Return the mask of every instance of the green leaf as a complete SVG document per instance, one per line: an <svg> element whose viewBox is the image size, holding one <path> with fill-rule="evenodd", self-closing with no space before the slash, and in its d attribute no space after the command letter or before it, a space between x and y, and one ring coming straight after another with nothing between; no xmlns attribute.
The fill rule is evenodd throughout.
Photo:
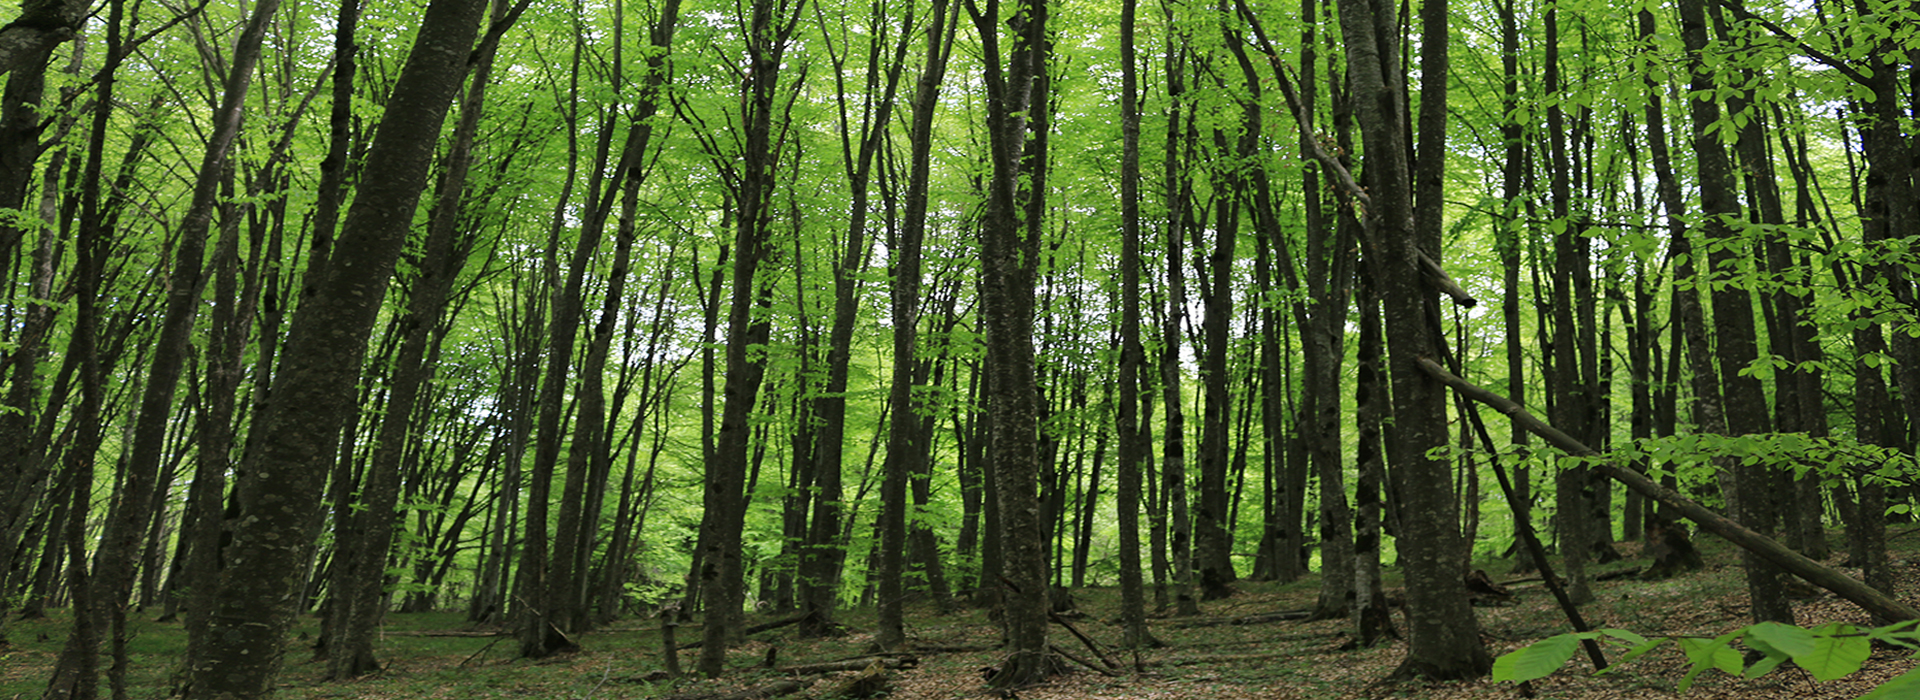
<svg viewBox="0 0 1920 700"><path fill-rule="evenodd" d="M1496 681L1524 682L1544 677L1557 670L1573 657L1578 648L1579 641L1576 635L1570 633L1550 637L1521 648L1502 656L1495 661L1491 677Z"/></svg>
<svg viewBox="0 0 1920 700"><path fill-rule="evenodd" d="M1816 630L1817 637L1814 650L1804 656L1795 654L1794 661L1821 682L1833 680L1850 674L1858 670L1871 653L1871 645L1868 638L1850 626L1833 622Z"/></svg>
<svg viewBox="0 0 1920 700"><path fill-rule="evenodd" d="M1746 640L1749 645L1759 646L1755 644L1756 640L1767 647L1791 656L1795 659L1814 652L1818 639L1814 633L1804 628L1775 622L1764 622L1749 627L1746 634Z"/></svg>
<svg viewBox="0 0 1920 700"><path fill-rule="evenodd" d="M1660 639L1651 642L1645 637L1631 631L1622 629L1605 628L1596 631L1600 634L1619 640L1630 646L1637 648L1651 643L1656 645Z"/></svg>
<svg viewBox="0 0 1920 700"><path fill-rule="evenodd" d="M1788 654L1749 633L1745 641L1748 646L1764 654L1763 658L1746 668L1742 675L1746 679L1758 678L1772 671L1790 658Z"/></svg>
<svg viewBox="0 0 1920 700"><path fill-rule="evenodd" d="M1647 641L1631 649L1619 658L1614 664L1609 666L1609 670L1616 668L1625 663L1646 654L1666 642L1667 638L1662 637Z"/></svg>
<svg viewBox="0 0 1920 700"><path fill-rule="evenodd" d="M1745 630L1736 631L1712 640L1696 638L1679 638L1678 641L1692 665L1676 690L1684 694L1699 674L1709 668L1714 668L1730 675L1739 675L1745 665L1740 654L1729 646L1729 642Z"/></svg>

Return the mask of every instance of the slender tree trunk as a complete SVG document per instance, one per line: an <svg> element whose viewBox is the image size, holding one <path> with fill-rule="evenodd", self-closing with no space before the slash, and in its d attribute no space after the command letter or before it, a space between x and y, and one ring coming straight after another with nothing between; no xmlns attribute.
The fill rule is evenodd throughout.
<svg viewBox="0 0 1920 700"><path fill-rule="evenodd" d="M1513 401L1526 406L1526 381L1524 343L1522 328L1520 275L1522 249L1521 200L1527 196L1525 181L1526 162L1525 131L1517 111L1521 81L1519 70L1519 30L1514 0L1504 0L1498 6L1503 73L1502 113L1511 116L1500 123L1503 142L1502 195L1506 206L1496 230L1503 274L1502 283L1503 345L1506 355L1507 384ZM1520 507L1531 509L1531 477L1523 461L1516 461L1512 480ZM1522 457L1529 451L1529 434L1514 422L1510 428L1510 442ZM1514 547L1522 551L1517 569L1527 569L1531 556L1519 543L1517 533Z"/></svg>
<svg viewBox="0 0 1920 700"><path fill-rule="evenodd" d="M842 72L838 71L843 155L854 154L845 167L851 190L848 227L844 251L834 264L834 314L828 353L828 385L818 404L823 427L819 452L821 477L831 479L832 492L822 489L816 511L836 526L846 392L854 327L857 317L858 272L865 267L870 251L867 213L872 172L895 100L906 53L916 28L916 16L910 5L901 20L901 39L897 49L883 43L878 33L869 43L867 85L884 84L882 94L871 111L863 112L857 131L846 112L849 100ZM919 221L905 224L903 235L887 243L896 256L890 310L893 327L893 361L889 400L893 405L881 495L882 551L879 586L878 626L873 645L887 651L905 644L903 583L907 542L907 481L927 447L921 443L921 413L916 410L912 390L920 309L921 248L925 230L925 166L916 162L909 178L920 176ZM946 6L942 1L933 10L928 51L941 52L940 37ZM820 549L813 575L831 574L818 564L831 561L832 542L814 542ZM831 586L815 595L816 611L831 614ZM937 91L939 74L932 85L921 84L926 91ZM893 49L893 60L886 61L887 50ZM923 148L924 141L915 141L911 147ZM929 55L930 62L944 55Z"/></svg>
<svg viewBox="0 0 1920 700"><path fill-rule="evenodd" d="M1709 276L1697 278L1698 286L1710 288L1719 383L1723 391L1721 409L1725 421L1720 434L1734 436L1764 432L1769 429L1765 394L1758 378L1744 372L1757 356L1751 297L1744 287L1714 282L1714 275L1735 269L1727 218L1740 215L1729 156L1718 132L1704 128L1721 120L1721 107L1713 97L1717 85L1703 55L1709 48L1706 8L1702 0L1680 0L1681 36L1692 58L1689 107L1696 134L1692 142L1696 154L1703 219L1699 232L1708 243ZM1769 495L1770 468L1764 464L1723 464L1734 476L1733 508L1742 524L1763 533L1770 532L1776 516ZM1752 553L1743 555L1754 620L1792 623L1793 612L1784 594L1781 570Z"/></svg>
<svg viewBox="0 0 1920 700"><path fill-rule="evenodd" d="M1176 615L1187 616L1200 614L1193 590L1192 524L1189 514L1184 386L1181 352L1187 295L1184 258L1186 230L1192 224L1189 210L1193 186L1182 168L1181 148L1192 140L1192 105L1185 104L1181 78L1187 58L1184 47L1169 47L1167 68L1170 111L1166 136L1165 183L1169 200L1165 241L1167 289L1161 331L1159 378L1165 412L1162 452L1162 479L1168 524ZM1182 122L1182 109L1188 118Z"/></svg>
<svg viewBox="0 0 1920 700"><path fill-rule="evenodd" d="M1382 516L1381 489L1385 468L1381 437L1386 394L1381 383L1384 379L1382 360L1384 355L1379 300L1368 272L1360 273L1360 333L1357 350L1355 400L1357 442L1355 459L1358 467L1355 502L1354 599L1349 606L1355 627L1355 641L1359 647L1371 647L1400 636L1393 624L1382 584L1380 553Z"/></svg>
<svg viewBox="0 0 1920 700"><path fill-rule="evenodd" d="M1573 435L1589 435L1587 381L1581 370L1578 335L1583 324L1593 324L1593 319L1575 318L1579 304L1573 282L1576 268L1585 264L1576 251L1577 239L1584 235L1571 213L1571 165L1568 154L1566 118L1558 100L1548 106L1546 134L1550 151L1549 187L1552 211L1555 273L1552 277L1552 343L1546 375L1552 424ZM1595 540L1586 495L1587 470L1569 461L1555 476L1555 522L1569 596L1575 604L1586 604L1594 599L1587 567ZM1545 13L1546 89L1557 93L1562 90L1560 75L1560 23L1557 10L1550 6Z"/></svg>
<svg viewBox="0 0 1920 700"><path fill-rule="evenodd" d="M409 445L423 389L434 371L427 358L455 279L465 265L470 246L459 241L462 213L461 204L492 65L494 42L487 43L480 51L438 187L406 317L398 328L404 336L395 361L387 409L361 491L358 509L337 543L335 589L330 610L335 638L329 653L329 677L345 680L374 672L381 668L373 647L387 602L384 588L398 500L403 456ZM495 21L502 19L507 9L503 3L495 3Z"/></svg>
<svg viewBox="0 0 1920 700"><path fill-rule="evenodd" d="M767 343L771 323L753 308L770 303L755 273L768 254L777 161L773 127L782 59L805 3L754 0L745 38L750 69L742 90L743 160L734 176L736 216L732 276L725 348L725 402L713 454L707 463L699 579L706 615L698 671L712 678L723 673L729 638L744 602L742 547L751 436L749 421L765 372L765 357L750 355L749 348Z"/></svg>

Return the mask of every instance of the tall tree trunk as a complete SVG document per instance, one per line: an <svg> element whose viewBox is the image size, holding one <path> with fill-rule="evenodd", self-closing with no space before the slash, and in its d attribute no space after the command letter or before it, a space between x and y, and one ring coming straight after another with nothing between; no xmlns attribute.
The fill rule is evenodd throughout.
<svg viewBox="0 0 1920 700"><path fill-rule="evenodd" d="M1355 462L1358 468L1355 490L1354 599L1350 606L1355 630L1355 640L1360 647L1371 647L1400 636L1393 624L1382 584L1380 553L1382 517L1381 489L1385 468L1381 437L1386 397L1382 360L1384 355L1379 299L1369 273L1363 270L1359 276L1360 335L1357 348L1355 392L1355 416L1357 439Z"/></svg>
<svg viewBox="0 0 1920 700"><path fill-rule="evenodd" d="M482 45L440 180L406 316L398 328L404 335L394 363L387 406L351 525L344 527L336 544L335 587L330 610L335 638L329 650L328 676L334 679L353 678L380 670L374 644L385 609L385 586L404 456L408 448L423 390L434 370L428 360L432 344L455 279L465 265L472 243L461 241L462 201L497 41ZM506 6L495 2L495 21L504 19Z"/></svg>
<svg viewBox="0 0 1920 700"><path fill-rule="evenodd" d="M1689 109L1693 124L1702 213L1701 235L1708 243L1709 276L1696 278L1699 287L1710 287L1719 385L1722 391L1720 410L1725 422L1720 435L1737 436L1768 431L1767 400L1758 378L1745 371L1757 356L1751 297L1744 287L1712 281L1715 274L1736 269L1727 218L1740 215L1728 153L1718 131L1706 128L1721 120L1721 107L1714 97L1717 84L1704 56L1709 47L1706 8L1703 0L1681 0L1679 4L1682 38L1689 53L1691 70ZM1734 464L1730 459L1720 466L1734 474L1733 507L1743 525L1763 533L1770 532L1776 516L1768 493L1771 467L1763 464ZM1743 556L1754 621L1793 622L1793 612L1784 594L1781 570L1752 553Z"/></svg>
<svg viewBox="0 0 1920 700"><path fill-rule="evenodd" d="M240 520L248 525L237 530L218 584L217 605L199 656L189 660L189 698L259 697L270 691L284 652L284 637L298 608L300 585L313 544L319 504L312 497L323 485L329 445L347 417L372 326L429 172L442 121L467 69L466 63L485 5L477 0L436 0L426 11L412 51L398 78L368 158L381 165L366 172L342 233L342 245L312 298L302 305L291 326L274 398L254 426L263 435L248 449L239 486Z"/></svg>
<svg viewBox="0 0 1920 700"><path fill-rule="evenodd" d="M1183 45L1172 45L1166 58L1170 111L1166 135L1165 184L1168 199L1165 244L1167 288L1161 334L1159 377L1165 412L1162 452L1162 489L1166 503L1176 615L1187 616L1200 614L1193 590L1192 524L1189 514L1186 437L1187 430L1184 409L1184 377L1181 352L1186 303L1185 248L1186 229L1193 225L1190 211L1193 185L1181 165L1192 158L1182 159L1182 148L1193 140L1192 118L1194 107L1185 101L1182 76L1188 55ZM1181 119L1183 109L1187 118Z"/></svg>
<svg viewBox="0 0 1920 700"><path fill-rule="evenodd" d="M831 479L832 491L822 488L816 512L837 525L845 398L857 311L858 273L864 269L871 251L867 216L872 172L896 98L906 52L915 33L917 16L910 4L900 21L902 35L896 48L885 43L886 32L879 32L869 41L867 86L883 84L882 94L856 127L847 113L849 98L842 71L837 70L843 156L852 155L844 169L852 190L844 252L834 261L834 314L828 353L828 381L817 407L822 423L819 466L823 480ZM889 401L893 405L881 495L882 551L879 586L878 625L873 645L887 651L905 643L903 585L907 539L907 480L927 448L921 442L921 414L915 408L912 390L920 309L921 246L925 230L925 170L919 170L922 201L917 213L921 220L903 225L909 231L887 244L896 256L890 306L893 356ZM930 53L941 51L940 39L946 6L944 1L935 6L928 33ZM816 611L830 614L832 586L815 595ZM821 540L817 562L830 562L833 542ZM884 5L875 5L875 19L882 18ZM816 563L815 575L832 574ZM822 535L833 531L822 526Z"/></svg>
<svg viewBox="0 0 1920 700"><path fill-rule="evenodd" d="M1576 250L1583 234L1571 212L1571 187L1572 167L1568 152L1566 118L1558 99L1548 106L1546 134L1550 152L1549 195L1553 214L1552 235L1556 272L1552 277L1552 342L1546 374L1551 423L1572 435L1589 436L1589 405L1592 400L1579 357L1581 329L1594 319L1576 317L1580 304L1574 288L1575 267L1584 269L1585 263ZM1569 597L1576 604L1586 604L1594 599L1587 567L1595 540L1586 491L1589 471L1568 461L1555 476L1555 521ZM1560 19L1556 8L1550 6L1545 13L1545 88L1555 94L1563 90L1560 75Z"/></svg>
<svg viewBox="0 0 1920 700"><path fill-rule="evenodd" d="M101 170L117 70L124 57L122 38L124 7L118 0L108 0L106 57L97 89L98 101L87 144L76 246L75 275L75 322L69 337L69 362L77 367L80 401L71 423L76 426L74 440L65 456L66 492L54 495L67 501L65 522L48 522L47 559L55 557L53 529L61 529L67 556L69 589L72 593L72 630L43 696L49 700L90 700L97 695L97 649L100 638L84 548L94 477L94 457L102 439L104 373L100 350L100 298L103 294L103 256L111 247L110 227L104 225Z"/></svg>
<svg viewBox="0 0 1920 700"><path fill-rule="evenodd" d="M1517 110L1521 80L1519 69L1519 29L1515 8L1516 0L1504 0L1498 6L1503 73L1502 114L1511 115L1500 124L1504 144L1502 179L1503 214L1497 226L1497 242L1502 268L1502 312L1507 381L1511 399L1521 406L1526 406L1526 381L1524 343L1522 329L1520 273L1523 244L1521 201L1527 196L1525 180L1527 150L1523 139L1526 135ZM1530 473L1522 460L1516 460L1512 478L1519 507L1530 509L1532 505ZM1522 457L1529 451L1529 434L1514 421L1510 428L1510 442ZM1521 549L1521 563L1514 568L1528 570L1532 555L1520 544L1517 532L1514 549Z"/></svg>
<svg viewBox="0 0 1920 700"><path fill-rule="evenodd" d="M987 405L994 418L989 461L998 503L998 537L1003 548L1003 567L989 579L1006 588L1001 608L1009 655L987 681L995 688L1015 688L1043 680L1058 671L1047 641L1048 592L1045 524L1035 489L1041 469L1038 419L1040 410L1034 361L1034 295L1040 251L1038 216L1044 209L1045 130L1049 88L1046 76L1049 48L1046 0L1018 0L1004 11L999 0L969 1L968 9L982 42L987 100L986 126L992 167L979 237L982 271L980 312L986 336Z"/></svg>
<svg viewBox="0 0 1920 700"><path fill-rule="evenodd" d="M765 372L765 358L749 352L751 347L767 343L771 323L753 308L769 302L755 275L768 252L778 160L773 125L783 56L805 3L770 0L754 0L745 37L749 72L742 89L742 161L732 177L737 213L725 352L725 401L712 457L707 463L699 581L706 614L698 671L712 678L723 673L728 640L744 602L742 548L751 431L749 421Z"/></svg>
<svg viewBox="0 0 1920 700"><path fill-rule="evenodd" d="M1419 367L1419 360L1439 355L1437 303L1421 258L1437 266L1441 254L1418 237L1414 227L1411 183L1406 142L1407 92L1398 69L1397 24L1392 6L1361 0L1342 0L1340 21L1347 51L1355 114L1363 135L1365 161L1371 184L1366 247L1372 277L1380 283L1389 354L1394 433L1388 455L1401 490L1398 554L1406 572L1408 653L1394 677L1471 678L1485 674L1492 666L1462 584L1459 536L1447 461L1432 455L1447 442L1445 387ZM1426 50L1445 35L1446 2L1422 6ZM1428 58L1422 69L1423 80L1445 81L1445 61ZM1425 138L1441 138L1436 131Z"/></svg>

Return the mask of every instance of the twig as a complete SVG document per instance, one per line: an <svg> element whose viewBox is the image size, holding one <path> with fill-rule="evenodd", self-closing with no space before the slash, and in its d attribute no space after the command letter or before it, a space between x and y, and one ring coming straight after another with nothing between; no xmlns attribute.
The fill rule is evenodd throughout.
<svg viewBox="0 0 1920 700"><path fill-rule="evenodd" d="M1063 618L1056 614L1049 613L1049 617L1056 623L1065 628L1084 644L1094 655L1110 669L1119 669L1120 665L1108 658L1095 642Z"/></svg>
<svg viewBox="0 0 1920 700"><path fill-rule="evenodd" d="M1119 677L1118 673L1111 669L1096 665L1069 652L1056 645L1049 644L1049 648L1055 653L1087 668L1108 677Z"/></svg>
<svg viewBox="0 0 1920 700"><path fill-rule="evenodd" d="M594 687L581 697L581 700L590 700L600 689L606 685L610 677L612 661L613 660L609 659L601 677Z"/></svg>
<svg viewBox="0 0 1920 700"><path fill-rule="evenodd" d="M459 664L460 667L464 667L476 658L483 654L502 639L507 637L504 635L496 635L494 639L473 654L468 657Z"/></svg>

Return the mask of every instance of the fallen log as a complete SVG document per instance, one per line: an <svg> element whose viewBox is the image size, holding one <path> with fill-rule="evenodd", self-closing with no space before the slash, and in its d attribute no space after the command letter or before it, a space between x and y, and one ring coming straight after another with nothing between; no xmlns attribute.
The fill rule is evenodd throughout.
<svg viewBox="0 0 1920 700"><path fill-rule="evenodd" d="M757 633L788 626L796 624L807 619L810 614L803 614L796 616L767 622L747 627L739 633L741 637L750 636ZM703 641L693 641L678 646L677 648L682 650L702 647Z"/></svg>
<svg viewBox="0 0 1920 700"><path fill-rule="evenodd" d="M832 684L821 696L827 698L844 698L848 699L878 697L888 695L892 689L892 674L876 660L857 674L842 679Z"/></svg>
<svg viewBox="0 0 1920 700"><path fill-rule="evenodd" d="M1096 664L1080 657L1058 646L1049 644L1049 647L1054 653L1089 669L1108 677L1119 677L1119 673L1111 668Z"/></svg>
<svg viewBox="0 0 1920 700"><path fill-rule="evenodd" d="M1298 610L1246 615L1231 617L1199 618L1173 623L1166 626L1181 629L1236 625L1264 624L1276 622L1306 620L1311 618L1312 611Z"/></svg>
<svg viewBox="0 0 1920 700"><path fill-rule="evenodd" d="M845 672L862 671L876 665L884 669L892 669L911 668L917 664L917 657L874 657L794 666L778 669L779 672L790 676L811 675Z"/></svg>
<svg viewBox="0 0 1920 700"><path fill-rule="evenodd" d="M1595 462L1590 468L1619 482L1642 495L1673 508L1689 521L1755 554L1810 583L1832 592L1890 623L1920 619L1920 611L1842 573L1822 565L1634 471L1604 462ZM1489 406L1512 419L1514 423L1567 453L1577 456L1597 456L1598 452L1529 413L1522 407L1505 397L1460 378L1429 358L1420 358L1419 365L1429 374L1469 399Z"/></svg>
<svg viewBox="0 0 1920 700"><path fill-rule="evenodd" d="M1110 658L1106 654L1093 640L1083 633L1057 613L1050 613L1051 620L1068 630L1092 652L1107 668L1116 670L1122 667Z"/></svg>
<svg viewBox="0 0 1920 700"><path fill-rule="evenodd" d="M795 680L785 679L766 685L730 692L691 692L660 696L655 700L760 700L792 694L806 688L808 684Z"/></svg>

